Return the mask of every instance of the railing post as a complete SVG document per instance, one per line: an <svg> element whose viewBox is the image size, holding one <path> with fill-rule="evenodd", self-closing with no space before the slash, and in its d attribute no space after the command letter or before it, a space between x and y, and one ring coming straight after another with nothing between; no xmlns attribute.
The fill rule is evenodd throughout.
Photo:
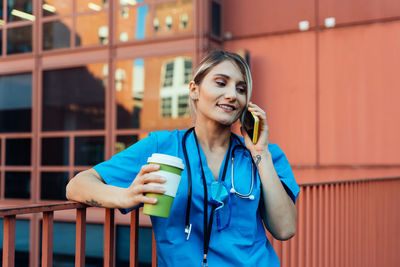
<svg viewBox="0 0 400 267"><path fill-rule="evenodd" d="M114 209L110 209L106 208L105 211L104 242L104 266L107 267L114 267L115 265L115 213Z"/></svg>
<svg viewBox="0 0 400 267"><path fill-rule="evenodd" d="M76 218L76 235L75 256L75 267L84 267L85 265L85 244L86 222L86 208L79 208L77 209Z"/></svg>
<svg viewBox="0 0 400 267"><path fill-rule="evenodd" d="M138 209L136 209L131 212L130 237L130 267L137 267L138 265L138 243L139 235L138 237L139 223L139 214Z"/></svg>
<svg viewBox="0 0 400 267"><path fill-rule="evenodd" d="M10 216L6 216L4 217L3 236L3 262L2 266L5 267L14 267L15 261L15 230L16 218L15 214Z"/></svg>
<svg viewBox="0 0 400 267"><path fill-rule="evenodd" d="M50 267L52 266L53 254L53 225L54 213L53 211L49 211L47 212L43 212L43 220L42 241L42 266L45 267Z"/></svg>
<svg viewBox="0 0 400 267"><path fill-rule="evenodd" d="M156 245L154 231L152 231L152 267L157 267L157 256Z"/></svg>

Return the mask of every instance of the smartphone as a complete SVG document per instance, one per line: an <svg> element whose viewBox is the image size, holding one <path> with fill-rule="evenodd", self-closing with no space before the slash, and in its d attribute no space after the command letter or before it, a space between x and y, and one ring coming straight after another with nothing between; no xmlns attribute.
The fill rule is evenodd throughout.
<svg viewBox="0 0 400 267"><path fill-rule="evenodd" d="M245 130L254 144L257 143L258 139L259 131L259 118L255 115L247 110L246 109L242 122L242 126Z"/></svg>

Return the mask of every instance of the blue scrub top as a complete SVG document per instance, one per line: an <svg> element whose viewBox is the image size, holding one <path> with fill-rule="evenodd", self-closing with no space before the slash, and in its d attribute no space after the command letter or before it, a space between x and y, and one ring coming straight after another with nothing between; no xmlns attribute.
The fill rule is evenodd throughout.
<svg viewBox="0 0 400 267"><path fill-rule="evenodd" d="M190 239L186 241L185 226L185 218L188 190L187 168L182 172L182 176L169 218L151 217L152 224L155 235L157 250L158 266L201 266L203 255L204 192L199 158L193 133L189 133L186 142L186 146L192 173L192 201L190 213L190 221L192 228ZM221 231L217 230L216 220L214 217L208 255L208 263L210 267L217 266L279 266L279 259L266 236L259 209L259 205L261 194L261 185L258 174L253 190L254 200L242 199L231 193L232 215L229 227ZM94 167L107 184L125 188L129 187L143 165L147 164L147 159L154 153L161 153L179 157L185 163L182 145L183 136L187 130L164 131L153 132L146 138L141 140L120 153L116 154L109 160L99 164ZM299 191L299 187L296 182L289 163L281 149L276 144L269 144L268 148L272 156L275 169L291 199L295 202ZM251 179L251 158L249 153L242 149L235 151L234 180L236 190L242 193L247 193L250 187ZM200 150L208 188L216 180L208 167L205 154ZM231 187L231 159L229 163L225 180L229 188ZM226 157L220 169L219 180L221 178ZM234 137L232 147L240 143ZM211 211L211 204L208 204L208 215ZM121 210L124 214L127 210Z"/></svg>

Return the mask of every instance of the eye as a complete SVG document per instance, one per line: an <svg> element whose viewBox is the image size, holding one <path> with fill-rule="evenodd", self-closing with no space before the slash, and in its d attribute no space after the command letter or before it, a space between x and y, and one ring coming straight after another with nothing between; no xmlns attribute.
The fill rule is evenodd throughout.
<svg viewBox="0 0 400 267"><path fill-rule="evenodd" d="M218 86L222 87L226 85L226 82L220 79L218 79L215 81Z"/></svg>
<svg viewBox="0 0 400 267"><path fill-rule="evenodd" d="M235 89L241 94L245 94L246 92L246 87L240 86L239 86Z"/></svg>

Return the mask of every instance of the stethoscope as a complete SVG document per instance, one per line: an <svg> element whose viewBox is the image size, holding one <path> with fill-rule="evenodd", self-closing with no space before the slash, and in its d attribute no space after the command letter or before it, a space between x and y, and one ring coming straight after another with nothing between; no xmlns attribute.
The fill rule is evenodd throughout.
<svg viewBox="0 0 400 267"><path fill-rule="evenodd" d="M207 186L204 173L203 166L201 159L200 151L198 142L196 134L193 127L188 129L184 135L182 141L183 154L184 154L188 178L188 190L187 207L185 217L185 234L187 235L186 239L189 240L190 235L192 226L190 223L190 212L192 197L192 180L191 169L188 157L186 146L186 141L189 134L193 131L196 144L201 167L202 176L204 192L204 255L203 266L207 265L207 256L208 248L210 237L213 218L213 214L216 207L213 205L210 216L210 220L208 222L208 199ZM235 195L243 199L254 200L253 190L256 177L257 168L254 167L254 161L252 160L251 182L250 191L246 194L242 194L238 192L235 188L234 183L234 165L235 151L239 148L243 149L247 151L247 149L242 142L236 135L232 134L231 137L227 158L224 165L223 172L221 179L223 183L226 175L228 163L228 159L230 155L231 159L231 186L230 193ZM232 141L232 135L239 143L239 145L235 145L231 151Z"/></svg>

